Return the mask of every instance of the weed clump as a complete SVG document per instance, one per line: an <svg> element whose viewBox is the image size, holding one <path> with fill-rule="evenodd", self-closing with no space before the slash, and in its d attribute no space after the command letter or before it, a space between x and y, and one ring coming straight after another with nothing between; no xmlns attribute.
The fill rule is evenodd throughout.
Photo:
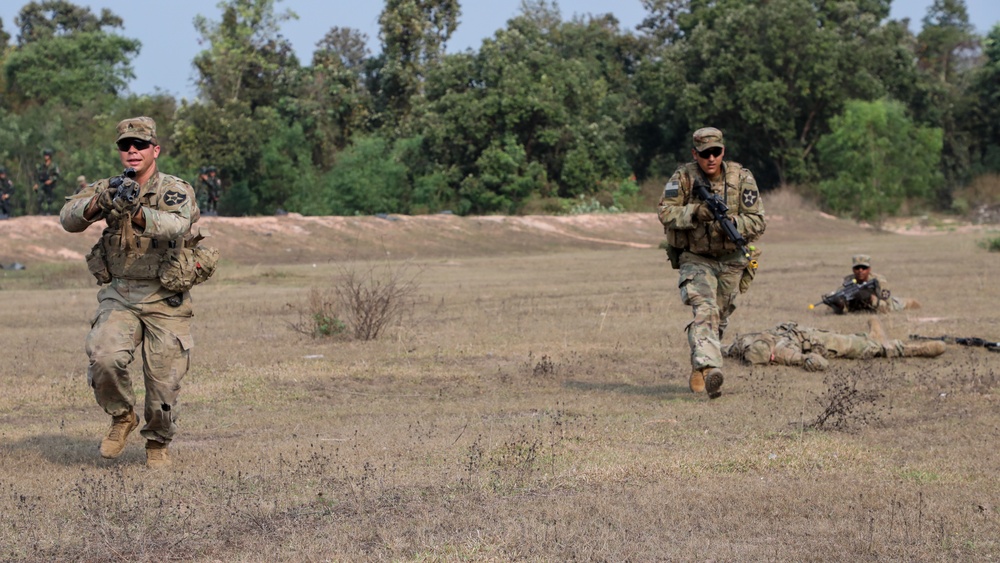
<svg viewBox="0 0 1000 563"><path fill-rule="evenodd" d="M316 338L346 336L365 341L377 339L387 327L402 320L406 313L412 310L420 286L416 279L420 272L411 272L408 263L398 264L385 263L368 265L367 267L345 266L334 281L332 288L324 290L312 287L304 304L297 307L288 304L299 313L299 320L289 325L293 330Z"/></svg>
<svg viewBox="0 0 1000 563"><path fill-rule="evenodd" d="M876 384L874 389L859 388L859 384L862 380L871 381L873 373L857 369L846 371L832 372L823 379L828 389L815 400L823 409L812 422L805 424L807 428L846 430L856 425L865 425L875 423L881 420L880 401L886 396L877 388L884 387L877 382L885 382L885 376L875 377Z"/></svg>

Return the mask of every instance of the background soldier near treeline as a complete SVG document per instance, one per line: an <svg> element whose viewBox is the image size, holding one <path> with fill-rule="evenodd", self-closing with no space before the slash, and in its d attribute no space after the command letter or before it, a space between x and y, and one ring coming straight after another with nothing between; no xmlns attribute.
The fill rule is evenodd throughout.
<svg viewBox="0 0 1000 563"><path fill-rule="evenodd" d="M0 219L5 219L12 216L12 200L14 189L12 181L8 178L6 168L0 166Z"/></svg>
<svg viewBox="0 0 1000 563"><path fill-rule="evenodd" d="M198 196L199 204L204 203L204 210L206 214L210 213L217 214L217 205L221 196L222 188L221 180L217 175L217 168L213 166L202 167L199 177Z"/></svg>
<svg viewBox="0 0 1000 563"><path fill-rule="evenodd" d="M56 206L56 190L61 173L59 167L52 159L54 152L51 148L43 150L43 162L36 165L36 183L32 189L38 193L38 210L39 214L46 215L51 214L61 206L61 201Z"/></svg>

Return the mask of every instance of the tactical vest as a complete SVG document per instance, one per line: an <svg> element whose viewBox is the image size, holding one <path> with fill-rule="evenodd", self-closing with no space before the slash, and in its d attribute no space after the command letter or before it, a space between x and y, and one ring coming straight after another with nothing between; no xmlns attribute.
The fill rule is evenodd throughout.
<svg viewBox="0 0 1000 563"><path fill-rule="evenodd" d="M718 257L733 253L738 247L722 233L712 231L711 224L706 223L694 229L686 230L666 229L667 244L676 248L687 250L693 253ZM713 183L713 192L718 193L731 211L739 211L741 203L742 166L734 162L725 162L722 178L723 186L721 192L717 191L719 180ZM683 194L683 204L697 203L692 193L693 179L702 173L696 163L687 163L684 168L684 172L679 188Z"/></svg>
<svg viewBox="0 0 1000 563"><path fill-rule="evenodd" d="M158 270L162 259L170 250L182 244L183 236L170 241L158 240L136 232L130 244L123 244L120 225L115 227L109 227L103 232L101 240L109 272L115 278L139 280L158 278ZM158 184L140 195L140 204L153 209L158 209L162 192L165 191L163 184L171 179L161 174L158 179ZM109 180L100 180L105 184L104 188Z"/></svg>

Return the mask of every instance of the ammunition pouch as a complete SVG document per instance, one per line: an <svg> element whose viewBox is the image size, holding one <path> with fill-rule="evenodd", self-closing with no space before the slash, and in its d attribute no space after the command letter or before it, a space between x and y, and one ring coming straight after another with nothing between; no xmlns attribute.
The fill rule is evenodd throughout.
<svg viewBox="0 0 1000 563"><path fill-rule="evenodd" d="M162 286L171 291L182 293L207 280L213 275L219 260L219 252L216 248L199 245L204 236L199 232L185 241L181 247L172 249L164 254L160 263L157 276Z"/></svg>
<svg viewBox="0 0 1000 563"><path fill-rule="evenodd" d="M102 242L99 240L92 248L86 256L86 262L89 272L94 276L97 281L98 285L110 283L112 277L108 267Z"/></svg>
<svg viewBox="0 0 1000 563"><path fill-rule="evenodd" d="M668 260L671 265L672 269L678 270L680 266L679 263L679 259L683 249L673 246L667 241L662 241L659 246L660 248L665 250L667 255Z"/></svg>

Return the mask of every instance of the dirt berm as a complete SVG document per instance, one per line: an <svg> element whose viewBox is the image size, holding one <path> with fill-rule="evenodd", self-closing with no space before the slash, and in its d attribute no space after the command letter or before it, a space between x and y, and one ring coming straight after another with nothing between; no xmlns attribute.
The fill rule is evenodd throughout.
<svg viewBox="0 0 1000 563"><path fill-rule="evenodd" d="M580 249L655 248L663 238L662 229L653 213L626 213L564 216L490 216L462 217L448 214L413 216L306 217L296 214L269 217L203 217L198 224L210 233L207 243L220 249L224 260L247 264L292 264L355 258L362 259L388 255L394 258L534 253ZM81 261L99 236L103 223L97 223L83 233L67 233L60 227L57 216L29 216L0 221L0 264ZM835 219L813 211L797 210L792 221L778 214L768 214L768 239L785 238L808 229L813 236L819 231L841 234L858 228L850 222Z"/></svg>

